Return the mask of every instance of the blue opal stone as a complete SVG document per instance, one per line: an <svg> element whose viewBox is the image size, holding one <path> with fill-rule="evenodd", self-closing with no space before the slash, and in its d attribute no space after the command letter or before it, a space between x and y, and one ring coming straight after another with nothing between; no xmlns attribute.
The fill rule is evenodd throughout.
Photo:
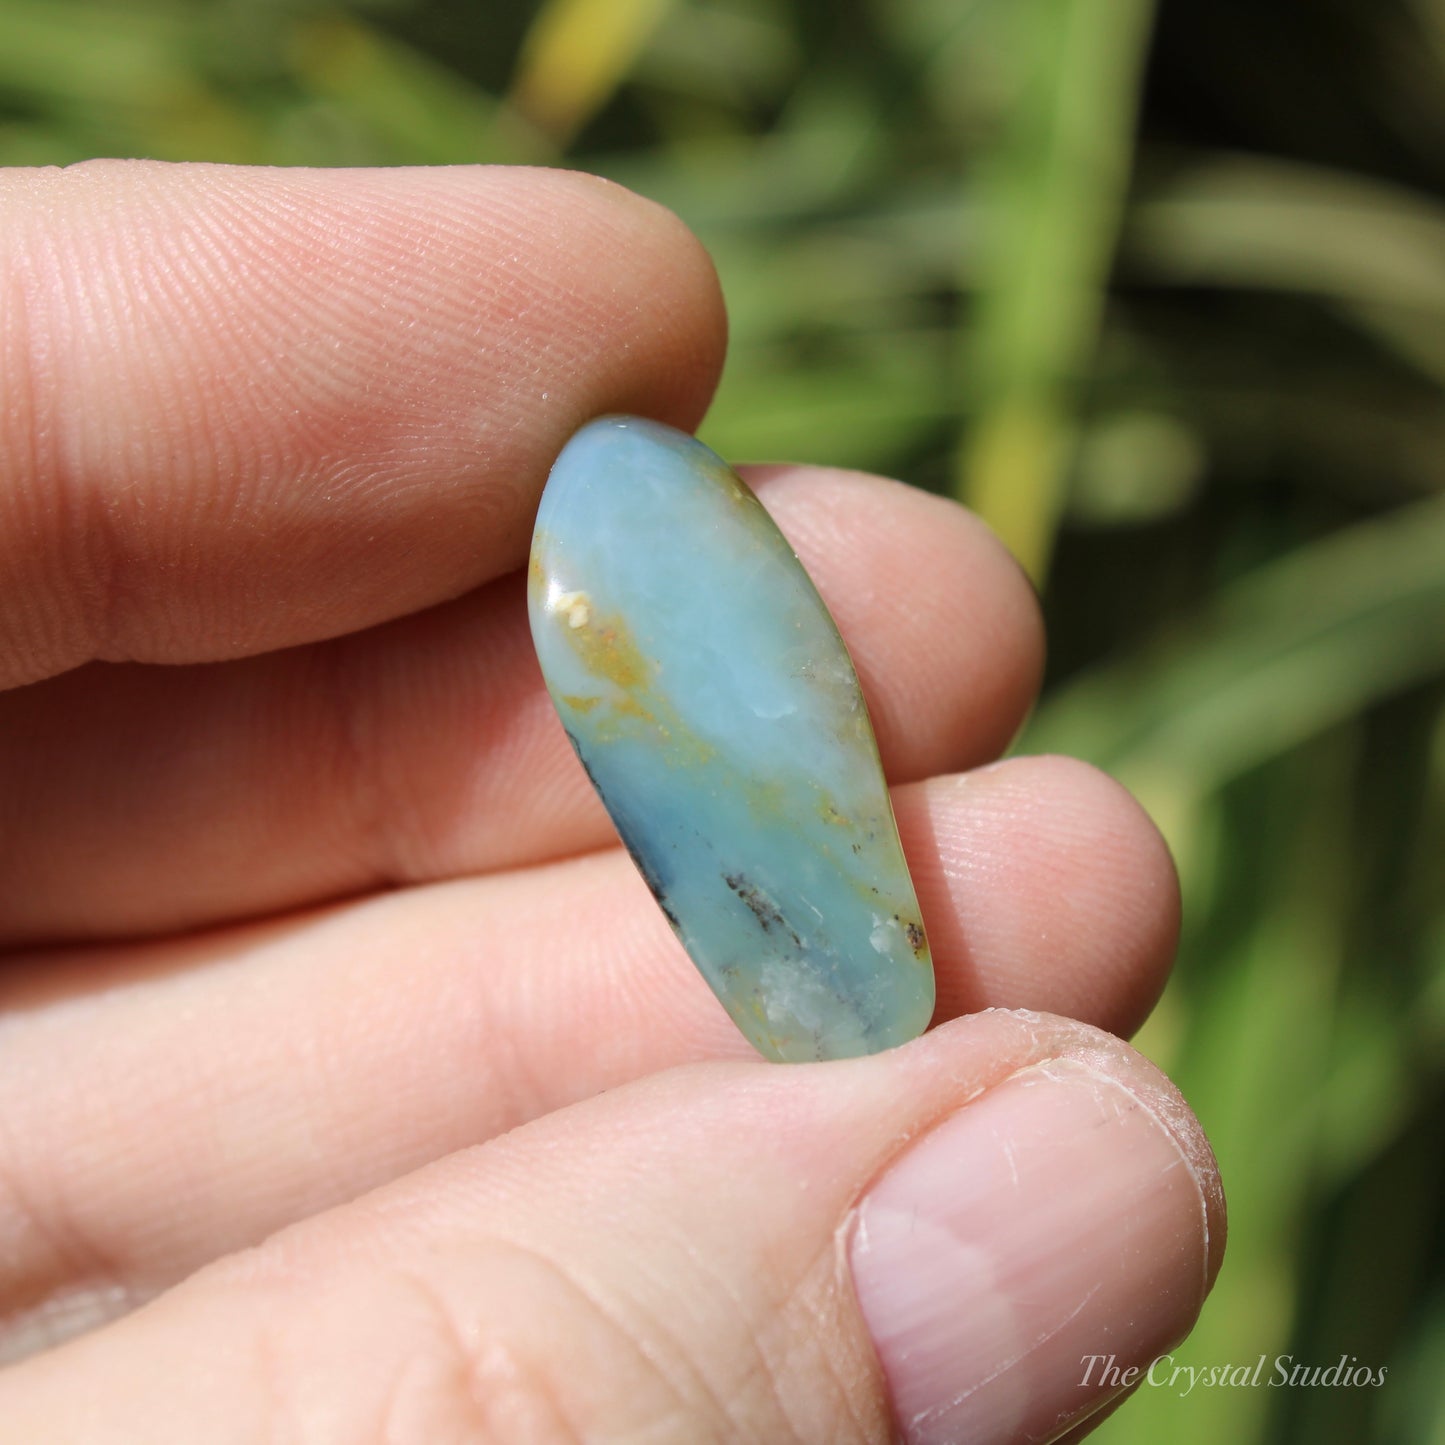
<svg viewBox="0 0 1445 1445"><path fill-rule="evenodd" d="M921 1034L933 1014L934 984L930 954L856 673L838 631L797 557L753 493L716 454L680 431L632 417L606 417L584 426L561 451L541 500L529 566L529 611L537 655L562 722L623 840L684 947L742 1032L769 1059L799 1061L869 1054Z"/></svg>

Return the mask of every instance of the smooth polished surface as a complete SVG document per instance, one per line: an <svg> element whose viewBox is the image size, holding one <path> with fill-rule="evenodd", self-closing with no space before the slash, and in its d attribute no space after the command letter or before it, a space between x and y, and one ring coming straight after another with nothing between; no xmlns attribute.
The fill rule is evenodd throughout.
<svg viewBox="0 0 1445 1445"><path fill-rule="evenodd" d="M714 453L682 432L637 418L605 417L582 428L561 452L541 500L529 568L529 611L539 661L564 726L634 860L689 954L744 1034L767 1058L800 1061L871 1053L917 1036L928 1024L935 1000L931 960L857 676L833 621L792 550L754 495Z"/></svg>

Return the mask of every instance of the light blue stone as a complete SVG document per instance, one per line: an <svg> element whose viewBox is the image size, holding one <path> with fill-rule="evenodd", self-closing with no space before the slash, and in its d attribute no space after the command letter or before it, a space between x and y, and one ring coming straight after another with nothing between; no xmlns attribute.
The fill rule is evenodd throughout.
<svg viewBox="0 0 1445 1445"><path fill-rule="evenodd" d="M529 611L538 658L562 722L627 847L684 946L743 1033L768 1058L797 1061L867 1054L913 1038L928 1025L934 1005L933 971L913 886L903 857L871 727L853 667L834 623L795 555L751 490L708 448L672 428L630 417L606 417L581 428L558 457L541 501L529 568Z"/></svg>

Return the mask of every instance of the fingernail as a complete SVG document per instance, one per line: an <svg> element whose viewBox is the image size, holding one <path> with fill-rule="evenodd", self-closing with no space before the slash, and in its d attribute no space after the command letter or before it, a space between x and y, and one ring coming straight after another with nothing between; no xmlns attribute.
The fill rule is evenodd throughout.
<svg viewBox="0 0 1445 1445"><path fill-rule="evenodd" d="M902 1436L912 1445L1054 1439L1129 1384L1129 1367L1144 1367L1190 1329L1204 1296L1208 1228L1197 1170L1150 1106L1114 1079L1074 1060L1056 1060L1021 1071L969 1104L914 1145L867 1193L855 1215L848 1248L856 1292L885 1374Z"/></svg>

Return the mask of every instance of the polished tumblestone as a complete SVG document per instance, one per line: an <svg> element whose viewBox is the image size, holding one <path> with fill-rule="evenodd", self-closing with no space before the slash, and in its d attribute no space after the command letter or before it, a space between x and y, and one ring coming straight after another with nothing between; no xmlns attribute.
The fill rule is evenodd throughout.
<svg viewBox="0 0 1445 1445"><path fill-rule="evenodd" d="M628 849L685 948L743 1033L768 1058L795 1061L868 1054L917 1036L929 1022L935 998L930 955L856 674L836 627L797 558L755 496L717 456L692 438L658 423L608 416L581 428L557 459L541 501L529 567L529 610L537 654L562 722Z"/></svg>

